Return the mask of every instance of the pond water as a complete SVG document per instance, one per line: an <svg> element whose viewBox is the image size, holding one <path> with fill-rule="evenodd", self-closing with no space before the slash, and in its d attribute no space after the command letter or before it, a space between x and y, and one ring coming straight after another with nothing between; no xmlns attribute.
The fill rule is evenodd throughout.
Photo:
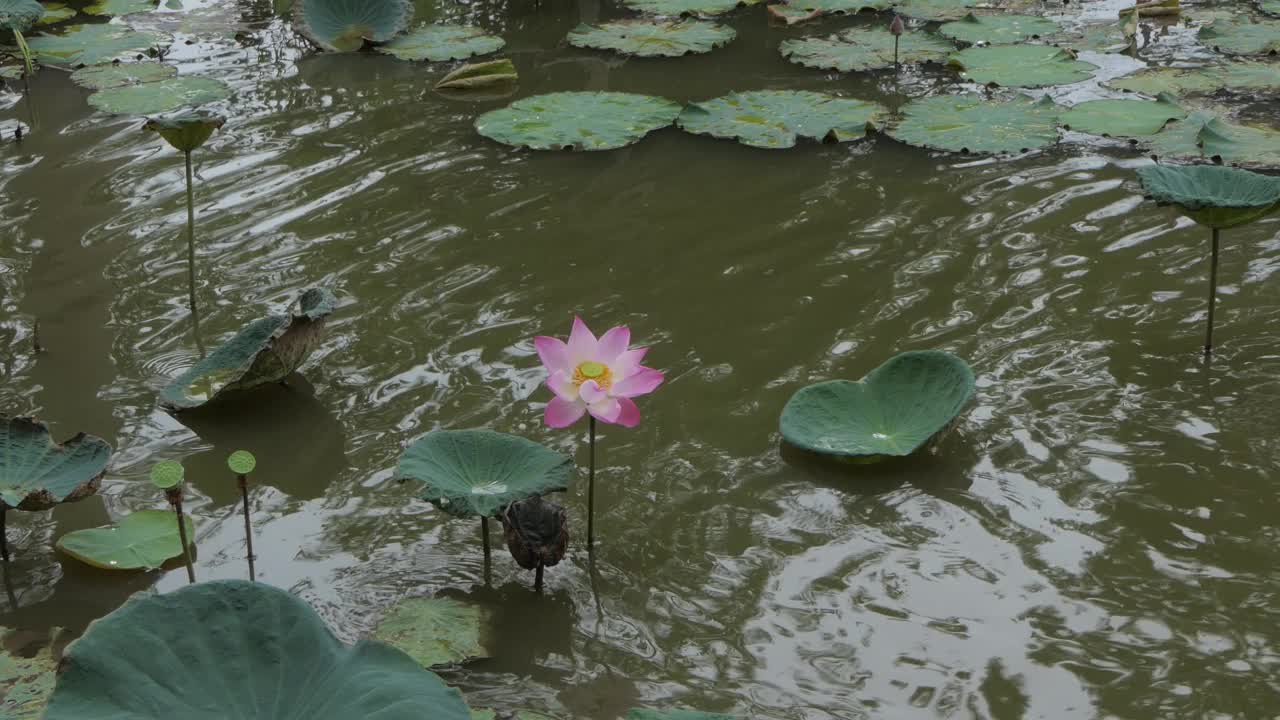
<svg viewBox="0 0 1280 720"><path fill-rule="evenodd" d="M182 158L130 119L94 114L64 72L46 71L0 117L32 126L26 140L0 144L0 410L40 415L60 438L85 430L117 448L100 496L46 513L9 513L14 607L0 614L4 627L82 629L139 590L182 587L186 571L116 575L79 565L51 548L59 535L164 503L145 478L159 459L185 462L201 579L245 577L242 525L226 454L247 447L259 457L252 499L260 579L305 597L346 640L366 634L388 606L406 595L438 593L473 599L494 611L493 658L445 675L475 706L530 707L574 718L612 720L634 706L687 707L757 718L1256 718L1280 715L1280 538L1274 482L1279 452L1280 216L1225 232L1214 360L1200 361L1208 267L1207 230L1144 199L1133 169L1150 162L1121 143L1071 142L1022 158L995 160L932 153L887 139L768 152L666 129L625 150L594 153L523 153L477 136L473 117L507 102L446 100L429 89L449 68L372 55L318 56L261 2L238 1L239 36L178 42L171 60L232 85L227 126L196 154L201 341L212 345L316 283L332 287L343 302L303 378L263 390L220 422L177 419L156 406L157 390L199 356L186 300ZM566 497L575 539L541 595L502 549L486 582L476 522L449 519L390 478L405 444L431 429L483 427L520 434L585 459L585 426L555 432L541 423L546 391L531 337L566 334L576 312L598 330L626 323L668 383L641 401L642 425L600 431L595 561L585 552L585 476ZM812 88L900 105L907 95L956 84L945 69L840 76L791 65L777 54L778 41L819 31L768 26L761 6L728 15L738 40L708 56L634 61L563 45L575 25L626 14L609 2L549 0L451 7L446 13L502 34L522 77L517 96L576 89L642 91L689 102L749 88ZM781 449L777 417L791 393L817 379L858 378L897 352L933 347L967 358L979 379L975 405L930 456L836 472ZM1195 52L1177 30L1151 43L1150 52ZM1133 59L1104 57L1102 77L1130 70ZM1123 3L1089 2L1084 11L1106 17ZM1066 89L1072 99L1104 95L1094 84ZM871 21L827 19L822 31Z"/></svg>

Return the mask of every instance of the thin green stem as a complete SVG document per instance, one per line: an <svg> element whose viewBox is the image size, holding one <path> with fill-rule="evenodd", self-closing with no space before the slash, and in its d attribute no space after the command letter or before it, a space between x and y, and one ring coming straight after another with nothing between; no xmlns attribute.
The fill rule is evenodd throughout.
<svg viewBox="0 0 1280 720"><path fill-rule="evenodd" d="M1209 299L1208 322L1204 352L1206 357L1212 353L1213 343L1213 330L1215 313L1217 276L1219 261L1219 228L1212 228L1212 245Z"/></svg>
<svg viewBox="0 0 1280 720"><path fill-rule="evenodd" d="M596 423L594 416L589 416L589 477L588 500L588 521L587 540L589 548L593 547L594 537L594 489L595 467Z"/></svg>
<svg viewBox="0 0 1280 720"><path fill-rule="evenodd" d="M195 221L193 187L192 153L186 150L185 155L186 189L187 205L187 229L189 276L189 299L190 307L194 311L196 307L195 253L194 244Z"/></svg>
<svg viewBox="0 0 1280 720"><path fill-rule="evenodd" d="M13 33L24 61L25 71L24 80L34 72L34 67L33 58L29 47L22 33L18 29L13 29Z"/></svg>

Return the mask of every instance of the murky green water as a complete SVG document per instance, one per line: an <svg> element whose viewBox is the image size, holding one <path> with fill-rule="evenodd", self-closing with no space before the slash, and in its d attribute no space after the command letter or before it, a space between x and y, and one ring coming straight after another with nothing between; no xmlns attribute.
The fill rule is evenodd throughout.
<svg viewBox="0 0 1280 720"><path fill-rule="evenodd" d="M58 535L163 502L144 478L158 459L182 459L189 470L200 579L244 577L242 527L225 455L244 446L260 459L253 502L261 578L303 596L348 640L360 636L400 596L440 592L469 597L495 610L495 658L447 675L475 705L536 708L584 719L612 720L633 705L696 707L757 718L1262 718L1280 714L1277 498L1280 288L1280 217L1225 233L1216 358L1207 370L1199 356L1207 283L1207 230L1141 199L1132 151L1071 145L1008 162L935 155L887 140L770 153L665 129L630 149L598 154L532 154L503 148L472 133L474 115L504 103L445 100L428 89L447 69L374 56L316 57L263 5L242 2L242 37L176 46L176 61L234 86L227 127L198 155L202 339L211 345L314 283L331 285L344 301L310 367L287 388L268 388L220 422L181 421L156 407L157 389L198 356L186 303L181 158L132 121L92 115L65 73L44 72L29 99L0 113L34 127L26 141L0 144L0 410L44 417L61 437L83 430L109 439L117 452L100 497L40 514L9 513L16 609L0 613L0 626L80 629L142 588L177 589L186 573L114 575L77 564L51 549ZM628 323L669 382L642 402L642 426L602 432L595 563L576 542L540 597L503 550L486 587L477 524L447 518L389 479L402 447L427 430L483 426L518 433L574 453L584 434L545 429L533 334L566 334L575 312L599 328ZM741 89L808 87L901 103L891 76L834 76L790 65L775 53L778 40L815 31L767 27L761 7L731 15L739 39L709 56L646 62L563 48L562 36L577 23L619 15L611 4L549 0L453 10L504 36L522 77L518 95L569 89L633 90L693 101ZM812 380L860 376L899 350L943 348L969 359L980 379L976 405L934 455L839 475L780 451L776 420L789 394ZM585 479L567 498L578 538L585 532ZM943 70L903 78L913 92L950 82ZM35 320L47 353L31 352ZM1086 3L1103 16L1120 3Z"/></svg>

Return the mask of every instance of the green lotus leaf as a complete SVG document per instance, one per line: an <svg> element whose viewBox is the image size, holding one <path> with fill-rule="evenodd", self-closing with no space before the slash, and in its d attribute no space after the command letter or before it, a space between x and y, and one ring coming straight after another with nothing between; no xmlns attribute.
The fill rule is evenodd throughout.
<svg viewBox="0 0 1280 720"><path fill-rule="evenodd" d="M169 44L170 38L157 33L137 32L122 26L111 24L72 25L59 35L42 35L30 39L29 44L36 57L42 62L74 66L99 64L144 53L150 48Z"/></svg>
<svg viewBox="0 0 1280 720"><path fill-rule="evenodd" d="M161 403L170 410L178 411L199 407L228 392L249 389L263 384L282 380L301 366L321 339L326 317L333 312L336 299L327 289L310 289L300 299L301 313L296 315L272 315L249 324L232 338L174 380L161 394Z"/></svg>
<svg viewBox="0 0 1280 720"><path fill-rule="evenodd" d="M786 5L793 9L802 11L807 14L818 12L826 14L851 14L866 11L877 11L886 9L892 4L890 0L787 0Z"/></svg>
<svg viewBox="0 0 1280 720"><path fill-rule="evenodd" d="M1098 100L1081 103L1070 108L1061 115L1061 123L1070 130L1113 137L1134 137L1154 134L1170 122L1187 118L1187 112L1177 105L1173 97L1163 93L1156 101L1138 100Z"/></svg>
<svg viewBox="0 0 1280 720"><path fill-rule="evenodd" d="M766 4L766 9L771 19L780 20L788 26L817 19L825 15L824 11L818 10L808 10L782 3Z"/></svg>
<svg viewBox="0 0 1280 720"><path fill-rule="evenodd" d="M1111 88L1143 93L1154 96L1163 93L1178 95L1206 94L1224 90L1242 91L1263 90L1280 92L1280 66L1261 62L1245 61L1234 61L1222 65L1199 68L1178 68L1166 67L1145 69L1134 74L1110 81L1106 84Z"/></svg>
<svg viewBox="0 0 1280 720"><path fill-rule="evenodd" d="M180 115L164 117L148 121L144 126L146 130L157 132L170 146L182 152L191 152L200 147L210 138L215 131L224 125L225 119L219 116L199 113L185 113Z"/></svg>
<svg viewBox="0 0 1280 720"><path fill-rule="evenodd" d="M152 569L160 568L167 560L181 556L183 552L175 514L167 510L141 510L124 517L112 526L73 531L62 536L56 543L58 549L77 559L97 568L119 570ZM189 516L183 516L187 537L194 537L194 528Z"/></svg>
<svg viewBox="0 0 1280 720"><path fill-rule="evenodd" d="M87 66L72 73L71 78L76 84L94 90L101 90L166 80L176 76L178 70L174 65L152 62L127 63Z"/></svg>
<svg viewBox="0 0 1280 720"><path fill-rule="evenodd" d="M1062 108L1047 97L1039 100L1023 95L1005 101L993 100L974 94L936 96L913 101L902 107L900 119L888 129L888 135L901 142L922 147L954 152L991 153L1016 153L1041 148L1057 142L1059 135L1057 124Z"/></svg>
<svg viewBox="0 0 1280 720"><path fill-rule="evenodd" d="M81 433L60 444L53 441L45 424L32 418L20 417L6 418L0 416L0 493L0 507L31 511L47 510L60 503L76 501L96 493L111 457L112 447L101 438Z"/></svg>
<svg viewBox="0 0 1280 720"><path fill-rule="evenodd" d="M541 150L573 149L590 151L615 149L637 142L650 132L670 125L680 112L681 106L667 99L653 96L618 92L559 92L520 99L506 107L483 114L474 123L479 134L505 144Z"/></svg>
<svg viewBox="0 0 1280 720"><path fill-rule="evenodd" d="M253 471L256 467L256 458L251 452L244 450L237 450L228 457L227 464L230 470L238 475L247 475Z"/></svg>
<svg viewBox="0 0 1280 720"><path fill-rule="evenodd" d="M0 0L0 28L14 30L25 33L38 22L40 21L45 12L45 8L35 0Z"/></svg>
<svg viewBox="0 0 1280 720"><path fill-rule="evenodd" d="M740 6L756 4L762 0L623 0L626 6L637 11L654 15L671 17L686 16L713 16L728 12Z"/></svg>
<svg viewBox="0 0 1280 720"><path fill-rule="evenodd" d="M1254 20L1246 16L1237 16L1232 18L1218 19L1200 29L1199 38L1202 43L1221 53L1233 55L1245 55L1274 54L1280 51L1280 21L1262 20Z"/></svg>
<svg viewBox="0 0 1280 720"><path fill-rule="evenodd" d="M979 43L1000 44L1015 43L1052 34L1060 29L1059 25L1054 21L1041 17L1011 14L999 15L980 15L968 14L962 19L942 25L938 30L943 35L964 43L975 44Z"/></svg>
<svg viewBox="0 0 1280 720"><path fill-rule="evenodd" d="M422 497L455 517L494 517L511 502L566 490L574 468L572 459L525 438L484 430L433 431L410 445L400 458L395 477L402 481L411 479L424 484Z"/></svg>
<svg viewBox="0 0 1280 720"><path fill-rule="evenodd" d="M177 461L168 460L157 463L151 470L150 479L155 486L163 490L174 488L182 483L185 475L184 467Z"/></svg>
<svg viewBox="0 0 1280 720"><path fill-rule="evenodd" d="M1104 53L1118 53L1127 50L1133 42L1125 33L1123 28L1116 23L1086 25L1072 32L1064 32L1052 37L1044 38L1045 42L1060 46L1065 46L1077 51L1090 51Z"/></svg>
<svg viewBox="0 0 1280 720"><path fill-rule="evenodd" d="M1000 45L987 47L972 47L953 54L950 62L961 69L973 82L1011 87L1032 88L1074 83L1089 79L1097 66L1077 60L1071 52L1051 46L1033 45Z"/></svg>
<svg viewBox="0 0 1280 720"><path fill-rule="evenodd" d="M225 580L190 585L166 594L136 595L120 609L91 624L83 636L67 647L45 720L98 720L256 718L279 720L394 720L425 717L434 720L468 720L469 712L459 693L397 649L375 641L363 641L350 648L339 641L306 602L265 583Z"/></svg>
<svg viewBox="0 0 1280 720"><path fill-rule="evenodd" d="M297 0L294 5L294 24L296 29L323 50L337 52L359 51L367 42L382 43L389 41L408 27L414 16L414 4L409 0Z"/></svg>
<svg viewBox="0 0 1280 720"><path fill-rule="evenodd" d="M728 715L686 710L678 710L662 711L650 709L637 708L630 710L624 720L737 720L732 716Z"/></svg>
<svg viewBox="0 0 1280 720"><path fill-rule="evenodd" d="M754 91L731 94L687 106L677 120L677 125L688 132L735 140L751 147L778 149L793 147L800 136L820 141L846 142L860 139L879 126L889 111L879 104L807 91Z"/></svg>
<svg viewBox="0 0 1280 720"><path fill-rule="evenodd" d="M435 85L435 89L466 90L473 90L489 88L494 86L514 84L518 79L518 74L514 65L509 59L504 58L492 61L465 65L449 73Z"/></svg>
<svg viewBox="0 0 1280 720"><path fill-rule="evenodd" d="M850 457L887 456L905 456L915 451L950 425L973 396L975 389L974 374L963 360L942 351L916 351L899 354L875 369L860 381L837 380L818 383L801 389L790 398L782 412L780 426L784 438L791 445L821 454Z"/></svg>
<svg viewBox="0 0 1280 720"><path fill-rule="evenodd" d="M101 0L84 8L87 14L103 16L121 16L138 13L150 12L156 9L156 2L152 0Z"/></svg>
<svg viewBox="0 0 1280 720"><path fill-rule="evenodd" d="M164 80L140 84L114 87L96 92L89 96L88 102L92 107L109 113L123 115L154 115L194 107L228 98L232 92L226 84L218 80L196 76L182 76Z"/></svg>
<svg viewBox="0 0 1280 720"><path fill-rule="evenodd" d="M460 664L490 656L481 641L482 629L487 623L487 616L481 609L447 598L408 598L396 604L378 625L372 637L398 648L427 668Z"/></svg>
<svg viewBox="0 0 1280 720"><path fill-rule="evenodd" d="M1280 133L1273 129L1229 123L1208 112L1192 112L1187 119L1168 125L1159 133L1141 139L1151 148L1153 156L1164 158L1199 159L1258 167L1280 167Z"/></svg>
<svg viewBox="0 0 1280 720"><path fill-rule="evenodd" d="M59 2L43 3L43 13L37 24L42 25L50 25L66 21L78 15L76 9Z"/></svg>
<svg viewBox="0 0 1280 720"><path fill-rule="evenodd" d="M1251 222L1277 209L1280 205L1280 178L1260 174L1237 168L1208 165L1178 166L1155 165L1139 168L1138 173L1144 188L1153 199L1162 204L1175 204L1199 223L1220 229L1224 229Z"/></svg>
<svg viewBox="0 0 1280 720"><path fill-rule="evenodd" d="M450 25L423 25L409 33L398 37L386 44L377 47L378 51L406 60L444 61L465 59L470 57L496 52L506 45L502 38L484 34L483 30L474 27Z"/></svg>
<svg viewBox="0 0 1280 720"><path fill-rule="evenodd" d="M49 634L38 639L38 649L33 653L29 652L30 639L23 637L27 634L0 626L0 716L8 720L38 720L42 717L54 687L58 665L60 661L63 633L60 628L53 628Z"/></svg>
<svg viewBox="0 0 1280 720"><path fill-rule="evenodd" d="M1004 11L1032 8L1036 0L901 0L894 5L895 12L908 17L933 21L957 20L972 12L973 9L983 9L998 8Z"/></svg>
<svg viewBox="0 0 1280 720"><path fill-rule="evenodd" d="M22 65L0 65L0 79L10 79L14 80L21 79L24 69Z"/></svg>
<svg viewBox="0 0 1280 720"><path fill-rule="evenodd" d="M470 709L470 720L497 720L496 710L480 708L482 709Z"/></svg>
<svg viewBox="0 0 1280 720"><path fill-rule="evenodd" d="M517 710L512 713L500 716L494 709L471 709L471 720L558 720L553 716L533 711L525 710Z"/></svg>
<svg viewBox="0 0 1280 720"><path fill-rule="evenodd" d="M1280 0L1259 0L1259 8L1263 13L1274 16L1280 16Z"/></svg>
<svg viewBox="0 0 1280 720"><path fill-rule="evenodd" d="M706 53L733 40L737 33L732 28L709 21L691 20L665 21L658 20L630 19L594 25L581 24L568 34L568 43L576 47L609 50L623 54L645 57L676 57L688 54Z"/></svg>
<svg viewBox="0 0 1280 720"><path fill-rule="evenodd" d="M814 68L844 72L862 71L894 67L894 36L886 29L854 28L828 38L808 38L783 41L779 48L782 55L792 62ZM904 63L945 62L956 47L947 41L923 32L907 32L898 38L898 61Z"/></svg>

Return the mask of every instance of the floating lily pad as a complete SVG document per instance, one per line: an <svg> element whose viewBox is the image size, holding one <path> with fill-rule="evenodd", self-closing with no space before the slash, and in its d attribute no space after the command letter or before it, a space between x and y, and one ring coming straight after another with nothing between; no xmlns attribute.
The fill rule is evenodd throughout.
<svg viewBox="0 0 1280 720"><path fill-rule="evenodd" d="M504 58L499 60L465 65L449 73L434 86L438 90L473 90L489 88L495 86L514 84L518 79L518 74L514 65L509 59Z"/></svg>
<svg viewBox="0 0 1280 720"><path fill-rule="evenodd" d="M525 438L484 430L434 431L414 442L401 457L395 477L401 480L415 480L425 485L422 497L455 517L494 517L504 507L518 500L566 490L574 467L572 459Z"/></svg>
<svg viewBox="0 0 1280 720"><path fill-rule="evenodd" d="M1170 122L1186 118L1188 113L1179 107L1172 96L1163 93L1158 100L1100 100L1084 102L1070 108L1061 115L1061 123L1070 130L1113 137L1134 137L1154 134Z"/></svg>
<svg viewBox="0 0 1280 720"><path fill-rule="evenodd" d="M1229 123L1208 112L1194 112L1187 119L1168 125L1159 133L1141 139L1151 148L1153 156L1164 158L1202 159L1256 167L1280 167L1280 133L1273 129Z"/></svg>
<svg viewBox="0 0 1280 720"><path fill-rule="evenodd" d="M32 639L39 643L35 653L29 653L29 646L35 644L26 640L25 633L0 627L0 716L8 720L41 720L53 688L64 642L62 630L56 627L46 636Z"/></svg>
<svg viewBox="0 0 1280 720"><path fill-rule="evenodd" d="M810 385L796 392L783 409L780 426L783 436L791 445L822 454L848 457L905 456L915 451L951 424L975 393L974 375L964 361L948 353L936 351L915 351L895 356L859 381L835 380Z"/></svg>
<svg viewBox="0 0 1280 720"><path fill-rule="evenodd" d="M894 36L886 29L854 28L826 39L810 38L783 41L779 48L782 55L792 62L814 68L847 72L894 67ZM907 32L898 38L898 61L904 63L945 62L956 47L947 41L923 32Z"/></svg>
<svg viewBox="0 0 1280 720"><path fill-rule="evenodd" d="M55 2L43 3L43 13L37 24L42 25L50 25L66 21L78 15L76 9L69 7L63 3Z"/></svg>
<svg viewBox="0 0 1280 720"><path fill-rule="evenodd" d="M972 12L973 9L987 9L995 7L1007 11L1028 8L1034 4L1034 0L992 0L988 3L981 0L901 0L894 4L894 11L908 17L934 21L957 20Z"/></svg>
<svg viewBox="0 0 1280 720"><path fill-rule="evenodd" d="M556 717L538 712L527 710L517 710L512 713L505 714L500 716L494 709L471 709L471 720L559 720Z"/></svg>
<svg viewBox="0 0 1280 720"><path fill-rule="evenodd" d="M122 58L141 55L150 48L168 44L171 39L160 34L134 31L122 26L111 24L72 25L64 33L56 35L42 35L32 38L28 42L35 56L42 62L75 66L99 64Z"/></svg>
<svg viewBox="0 0 1280 720"><path fill-rule="evenodd" d="M888 134L899 141L917 146L954 152L993 153L1015 153L1041 148L1057 142L1059 135L1057 124L1062 108L1047 97L1039 100L1023 95L1004 101L992 100L973 94L929 97L913 101L902 108L900 120L889 128Z"/></svg>
<svg viewBox="0 0 1280 720"><path fill-rule="evenodd" d="M70 78L79 85L94 90L101 90L166 80L176 76L177 70L176 66L155 62L139 62L88 66L75 71Z"/></svg>
<svg viewBox="0 0 1280 720"><path fill-rule="evenodd" d="M610 50L623 54L647 57L676 57L688 54L706 53L733 40L737 33L732 28L712 22L693 20L667 21L632 19L593 25L580 25L568 34L568 43L576 47Z"/></svg>
<svg viewBox="0 0 1280 720"><path fill-rule="evenodd" d="M624 0L625 5L637 11L654 15L673 17L682 16L713 16L728 12L740 6L756 4L762 0Z"/></svg>
<svg viewBox="0 0 1280 720"><path fill-rule="evenodd" d="M297 315L274 315L252 322L227 342L174 380L161 394L161 403L173 411L199 407L228 392L249 389L263 384L282 380L302 365L320 340L326 317L333 312L336 299L328 290L316 288L306 291L300 300L301 313Z"/></svg>
<svg viewBox="0 0 1280 720"><path fill-rule="evenodd" d="M138 13L150 12L156 9L156 2L152 0L101 0L84 8L87 14L103 16L121 16Z"/></svg>
<svg viewBox="0 0 1280 720"><path fill-rule="evenodd" d="M728 715L686 710L678 710L662 711L650 709L639 709L630 710L624 720L737 720L732 716Z"/></svg>
<svg viewBox="0 0 1280 720"><path fill-rule="evenodd" d="M25 32L35 25L44 16L45 8L35 0L0 0L0 28Z"/></svg>
<svg viewBox="0 0 1280 720"><path fill-rule="evenodd" d="M213 134L225 124L225 119L216 115L194 112L148 120L143 129L158 133L171 147L185 153L191 152L202 146Z"/></svg>
<svg viewBox="0 0 1280 720"><path fill-rule="evenodd" d="M961 42L973 44L981 43L998 44L1015 43L1052 34L1061 29L1056 22L1042 17L1012 14L992 15L980 15L968 14L962 19L942 25L939 29L940 33Z"/></svg>
<svg viewBox="0 0 1280 720"><path fill-rule="evenodd" d="M1138 172L1145 190L1159 203L1177 205L1200 224L1219 229L1224 229L1252 222L1280 207L1280 178L1268 176L1236 168L1204 165L1186 166L1167 166L1158 165L1139 168Z"/></svg>
<svg viewBox="0 0 1280 720"><path fill-rule="evenodd" d="M1208 94L1221 90L1242 91L1265 91L1280 92L1280 64L1248 61L1234 61L1222 65L1199 68L1150 68L1137 73L1110 81L1107 85L1115 89L1139 92L1154 96L1164 92L1177 95Z"/></svg>
<svg viewBox="0 0 1280 720"><path fill-rule="evenodd" d="M228 98L232 92L226 84L214 79L196 76L181 76L159 81L115 87L95 92L89 96L88 103L95 108L110 113L124 115L153 115L194 107Z"/></svg>
<svg viewBox="0 0 1280 720"><path fill-rule="evenodd" d="M405 60L445 61L462 59L498 51L506 44L502 38L485 34L479 28L449 25L424 25L377 48L379 52L390 54Z"/></svg>
<svg viewBox="0 0 1280 720"><path fill-rule="evenodd" d="M687 132L734 140L753 147L776 149L793 147L801 136L820 141L843 142L861 139L877 127L888 112L883 106L875 103L806 91L755 91L732 94L687 106L676 121Z"/></svg>
<svg viewBox="0 0 1280 720"><path fill-rule="evenodd" d="M542 150L606 150L618 148L637 142L650 132L670 125L680 112L681 105L664 98L630 93L612 92L559 92L520 99L506 107L483 114L474 123L479 134L505 144Z"/></svg>
<svg viewBox="0 0 1280 720"><path fill-rule="evenodd" d="M1202 43L1221 53L1235 55L1247 55L1274 54L1280 51L1280 21L1270 20L1253 20L1244 15L1227 19L1218 19L1200 29L1199 38Z"/></svg>
<svg viewBox="0 0 1280 720"><path fill-rule="evenodd" d="M96 493L107 467L112 451L111 446L102 439L81 433L60 444L53 442L46 424L31 418L1 418L0 433L0 507L31 511L47 510L60 503L76 501Z"/></svg>
<svg viewBox="0 0 1280 720"><path fill-rule="evenodd" d="M1089 79L1097 66L1077 60L1071 52L1057 47L1037 45L1002 45L987 47L972 47L951 55L950 62L958 67L974 82L1012 87L1032 88L1074 83Z"/></svg>
<svg viewBox="0 0 1280 720"><path fill-rule="evenodd" d="M883 10L891 5L890 0L787 0L787 7L809 14L816 12L827 14L850 14L867 11L876 11Z"/></svg>
<svg viewBox="0 0 1280 720"><path fill-rule="evenodd" d="M294 4L294 27L321 49L336 52L359 51L367 42L382 43L389 41L408 27L414 16L414 4L409 0L297 0Z"/></svg>
<svg viewBox="0 0 1280 720"><path fill-rule="evenodd" d="M1051 44L1068 47L1076 51L1090 51L1104 53L1118 53L1127 50L1133 42L1120 25L1115 23L1088 25L1071 32L1064 32L1052 37L1043 39Z"/></svg>
<svg viewBox="0 0 1280 720"><path fill-rule="evenodd" d="M304 601L264 583L225 580L190 585L166 594L137 595L118 610L90 625L87 631L66 650L45 720L123 720L134 718L238 717L283 720L398 720L405 718L429 718L433 720L469 720L469 712L459 693L399 650L375 641L363 641L350 648L335 638L324 622Z"/></svg>
<svg viewBox="0 0 1280 720"><path fill-rule="evenodd" d="M398 648L427 668L459 664L487 657L488 653L481 640L482 629L487 623L487 617L481 609L447 598L419 598L404 599L393 607L378 625L372 637Z"/></svg>
<svg viewBox="0 0 1280 720"><path fill-rule="evenodd" d="M182 556L183 550L177 529L177 520L174 513L166 510L141 510L122 518L116 525L75 531L63 535L55 544L59 549L71 556L94 567L117 570L154 569L161 567L167 560ZM189 517L183 516L187 537L194 537L194 527Z"/></svg>

